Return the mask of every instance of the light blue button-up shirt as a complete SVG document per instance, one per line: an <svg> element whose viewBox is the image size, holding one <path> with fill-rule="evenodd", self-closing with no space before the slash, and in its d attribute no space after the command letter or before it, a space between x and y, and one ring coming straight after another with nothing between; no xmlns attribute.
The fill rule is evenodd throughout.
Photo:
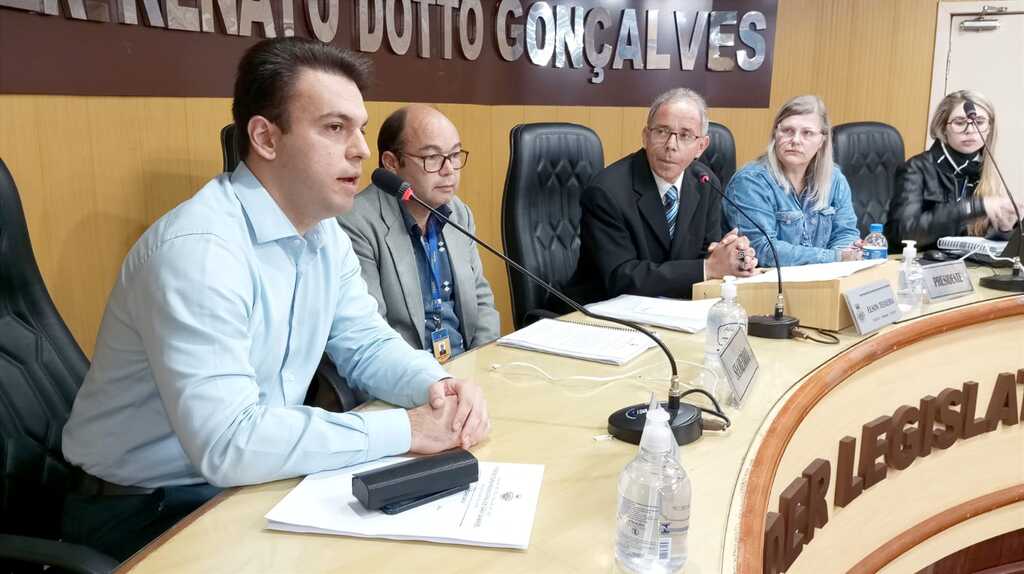
<svg viewBox="0 0 1024 574"><path fill-rule="evenodd" d="M800 199L790 190L788 182L784 187L772 176L764 160L748 163L729 180L725 194L738 204L768 232L767 237L729 203L723 201L723 214L728 222L739 229L740 233L748 237L761 266L772 266L776 263L767 242L769 236L774 243L782 266L788 266L839 261L841 251L860 238L849 184L838 165L833 165L828 205L819 209L814 202Z"/></svg>
<svg viewBox="0 0 1024 574"><path fill-rule="evenodd" d="M324 220L301 236L244 162L231 174L222 174L150 227L128 253L104 312L92 363L63 432L63 451L67 459L94 475L114 483L150 487L208 482L220 486L258 483L337 468L407 451L410 446L410 425L404 409L340 414L301 405L324 349L352 385L403 408L425 404L429 385L448 375L427 352L413 350L382 320L361 276L359 263L348 238L333 219Z"/></svg>

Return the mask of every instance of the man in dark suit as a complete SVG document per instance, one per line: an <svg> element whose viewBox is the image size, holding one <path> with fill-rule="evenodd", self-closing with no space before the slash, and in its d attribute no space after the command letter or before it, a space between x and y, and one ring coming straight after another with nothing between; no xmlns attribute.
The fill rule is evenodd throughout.
<svg viewBox="0 0 1024 574"><path fill-rule="evenodd" d="M691 298L693 283L727 275L748 276L753 274L757 261L747 239L731 231L721 239L721 210L720 183L711 170L694 160L708 147L708 117L704 99L691 89L679 88L658 96L649 111L647 124L642 131L643 148L607 167L590 182L580 199L582 208L580 261L568 291L582 301L593 302L625 294Z"/></svg>

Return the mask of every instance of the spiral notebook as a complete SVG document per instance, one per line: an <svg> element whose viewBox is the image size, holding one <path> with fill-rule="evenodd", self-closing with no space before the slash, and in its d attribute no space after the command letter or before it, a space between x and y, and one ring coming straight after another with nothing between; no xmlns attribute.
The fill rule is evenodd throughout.
<svg viewBox="0 0 1024 574"><path fill-rule="evenodd" d="M613 327L572 321L552 319L543 319L497 340L498 345L615 365L623 365L656 345L653 341L641 333L624 327Z"/></svg>

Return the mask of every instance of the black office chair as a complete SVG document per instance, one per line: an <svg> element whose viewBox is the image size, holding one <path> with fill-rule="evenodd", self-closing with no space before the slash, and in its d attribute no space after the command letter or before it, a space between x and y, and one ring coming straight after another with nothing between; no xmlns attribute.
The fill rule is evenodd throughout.
<svg viewBox="0 0 1024 574"><path fill-rule="evenodd" d="M893 126L879 122L854 122L834 126L833 131L833 158L841 168L851 187L853 206L858 218L858 227L862 237L866 236L870 223L881 223L884 227L888 223L890 202L895 190L895 172L904 162L904 145L901 135ZM899 246L899 240L890 241L890 251L896 251Z"/></svg>
<svg viewBox="0 0 1024 574"><path fill-rule="evenodd" d="M232 123L223 127L220 133L223 161L223 171L229 172L234 170L240 160L235 125Z"/></svg>
<svg viewBox="0 0 1024 574"><path fill-rule="evenodd" d="M726 126L710 121L708 130L709 146L698 159L710 168L720 181L723 190L736 171L736 154L735 141L732 133Z"/></svg>
<svg viewBox="0 0 1024 574"><path fill-rule="evenodd" d="M52 302L35 260L17 188L4 162L0 160L0 325L0 572L42 572L45 565L65 571L88 573L107 573L117 566L117 561L87 547L59 542L64 496L80 474L80 470L64 461L61 448L61 433L89 364Z"/></svg>
<svg viewBox="0 0 1024 574"><path fill-rule="evenodd" d="M324 354L318 367L311 385L307 393L305 404L316 404L319 388L326 385L333 390L337 404L332 405L321 402L317 406L332 407L342 412L350 410L369 399L364 393L354 391L348 384L346 379L339 374L328 356ZM224 172L234 171L240 161L235 124L225 125L220 132Z"/></svg>
<svg viewBox="0 0 1024 574"><path fill-rule="evenodd" d="M504 191L502 211L503 246L506 254L532 272L560 289L567 283L574 273L579 255L580 197L586 185L604 166L601 140L593 130L579 125L564 123L520 124L511 130L510 159ZM557 313L564 310L561 304L550 299L546 291L513 269L508 268L514 326L518 329L543 316Z"/></svg>

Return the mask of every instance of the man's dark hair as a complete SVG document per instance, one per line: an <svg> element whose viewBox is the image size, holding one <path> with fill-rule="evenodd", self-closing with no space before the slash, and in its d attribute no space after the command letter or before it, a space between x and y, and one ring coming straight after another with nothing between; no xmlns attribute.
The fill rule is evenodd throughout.
<svg viewBox="0 0 1024 574"><path fill-rule="evenodd" d="M320 71L339 75L353 81L361 92L366 89L370 79L371 66L368 59L350 51L321 43L311 39L295 37L287 37L264 40L249 49L239 63L234 89L232 112L240 158L246 160L250 147L247 126L250 119L257 115L263 116L278 126L284 131L288 131L288 102L299 76L303 70Z"/></svg>
<svg viewBox="0 0 1024 574"><path fill-rule="evenodd" d="M383 158L383 154L389 151L397 155L401 150L401 138L405 127L408 107L402 107L388 116L383 123L379 131L377 141L379 163L379 167L384 167Z"/></svg>

